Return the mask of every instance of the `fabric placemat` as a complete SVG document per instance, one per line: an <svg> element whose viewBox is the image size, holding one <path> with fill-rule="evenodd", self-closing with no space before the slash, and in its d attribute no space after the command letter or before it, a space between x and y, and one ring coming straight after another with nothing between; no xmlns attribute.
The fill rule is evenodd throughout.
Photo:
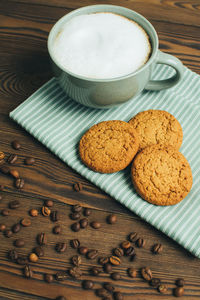
<svg viewBox="0 0 200 300"><path fill-rule="evenodd" d="M155 227L163 232L191 252L195 256L200 257L200 186L199 182L200 168L200 138L199 134L200 124L200 76L192 72L188 68L184 67L184 75L182 81L176 86L170 89L158 92L144 91L133 100L116 108L105 110L88 108L77 103L65 95L54 77L44 85L13 111L10 113L10 117L18 123L62 160L71 167L132 211ZM183 143L180 150L186 157L191 165L193 176L193 186L191 191L187 197L181 202L175 206L161 207L152 205L141 199L135 192L131 183L130 172L130 166L124 170L113 174L101 174L93 172L83 165L79 158L78 151L78 147L79 139L89 127L101 121L117 119L127 121L134 115L139 112L148 109L159 109L168 111L176 117L182 125L183 131ZM158 65L155 69L154 74L155 79L166 78L172 74L172 69L165 66Z"/></svg>

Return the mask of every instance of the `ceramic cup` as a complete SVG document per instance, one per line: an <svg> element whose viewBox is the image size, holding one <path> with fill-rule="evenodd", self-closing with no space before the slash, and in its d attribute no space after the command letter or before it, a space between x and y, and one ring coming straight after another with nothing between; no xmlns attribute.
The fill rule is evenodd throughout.
<svg viewBox="0 0 200 300"><path fill-rule="evenodd" d="M63 17L54 25L49 34L48 41L48 49L52 64L54 74L57 78L60 85L69 97L82 104L90 107L99 108L107 108L120 105L132 99L145 89L156 91L169 88L175 85L181 80L183 72L183 67L181 61L174 56L161 52L158 48L158 36L153 26L146 18L132 10L120 6L108 5L93 5L77 9L69 13ZM111 79L92 79L77 75L64 68L58 61L57 57L53 54L52 47L56 37L61 30L63 25L73 17L84 14L96 13L97 12L112 12L126 17L138 23L146 31L149 36L152 49L150 59L141 68L136 71L125 76ZM170 78L163 80L151 80L152 71L155 64L162 64L170 66L175 70L175 74Z"/></svg>

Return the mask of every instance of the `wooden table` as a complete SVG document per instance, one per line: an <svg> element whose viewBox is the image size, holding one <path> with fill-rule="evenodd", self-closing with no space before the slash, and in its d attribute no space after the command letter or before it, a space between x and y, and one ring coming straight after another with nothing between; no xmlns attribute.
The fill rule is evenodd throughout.
<svg viewBox="0 0 200 300"><path fill-rule="evenodd" d="M55 22L61 17L72 10L86 5L102 3L101 1L89 0L80 1L62 0L1 0L0 5L0 135L0 151L4 152L7 158L10 154L18 154L18 160L10 167L19 171L21 177L25 179L25 187L21 190L14 188L12 177L0 174L0 184L5 186L4 190L0 192L2 199L0 203L0 210L7 208L10 201L19 199L21 206L17 209L10 210L10 216L0 216L0 223L4 223L9 228L25 217L29 217L32 223L31 227L23 227L19 233L15 233L12 237L7 238L1 232L0 261L0 299L54 299L61 294L70 300L80 299L84 300L98 299L93 290L87 291L81 288L82 279L92 279L95 284L95 289L100 288L105 281L112 282L108 274L102 273L97 277L91 276L89 270L94 265L98 266L96 260L90 260L82 256L81 269L83 273L82 278L76 280L70 277L61 282L55 280L51 283L46 283L43 278L44 273L54 274L58 271L67 271L71 266L70 258L78 252L70 247L69 241L74 238L78 238L82 244L90 249L97 248L101 256L110 255L112 249L124 241L129 233L134 231L146 241L145 248L136 249L137 255L133 263L124 257L120 266L114 267L122 274L122 279L113 283L117 290L122 292L127 300L136 299L140 300L149 299L174 299L173 292L177 278L184 278L186 283L183 299L200 299L200 261L173 241L129 211L63 163L30 135L16 124L10 120L8 114L44 83L52 77L46 45L48 33ZM114 0L105 3L124 6L132 9L140 13L150 20L157 30L160 41L160 49L181 59L184 64L200 75L200 0L187 1L131 0ZM7 257L8 250L13 249L13 241L18 238L24 238L26 244L18 252L28 255L36 245L36 235L41 232L45 232L48 237L48 244L45 248L45 255L36 263L31 263L34 272L33 279L28 279L23 276L23 266L10 261ZM92 213L89 217L89 221L97 220L103 225L99 230L95 230L90 227L75 233L69 228L73 222L69 217L71 207L74 203L92 209ZM34 218L28 216L28 211L32 208L41 209L44 201L49 199L54 200L53 210L57 210L61 213L60 222L63 233L56 235L51 232L54 225L49 218L40 214ZM141 278L139 271L136 278L127 277L127 268L131 266L138 270L142 267L148 266L152 270L154 277L160 278L162 283L168 287L167 294L162 295ZM63 254L58 254L54 248L57 241L66 241L68 248ZM152 255L151 248L156 243L161 243L164 251L158 255ZM106 217L112 213L117 215L117 223L112 225L106 224ZM29 156L34 157L36 161L34 165L28 166L24 165L24 159ZM11 146L11 141L18 139L21 144L21 150L14 150ZM72 185L77 182L82 182L83 190L79 192L75 192Z"/></svg>

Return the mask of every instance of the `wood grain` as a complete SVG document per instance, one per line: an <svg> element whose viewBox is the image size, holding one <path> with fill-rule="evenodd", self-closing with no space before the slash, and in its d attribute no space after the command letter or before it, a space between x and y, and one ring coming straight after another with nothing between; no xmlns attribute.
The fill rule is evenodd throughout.
<svg viewBox="0 0 200 300"><path fill-rule="evenodd" d="M76 8L93 4L101 4L101 1L87 0L82 1L62 0L15 0L9 1L2 0L0 4L0 141L0 151L5 152L7 158L10 153L19 155L18 161L11 167L17 169L25 180L24 190L20 191L15 188L11 177L0 174L0 184L5 185L5 189L1 193L0 210L7 208L10 201L15 199L20 200L21 207L12 211L9 217L0 216L0 223L5 223L8 228L28 215L29 209L34 208L40 209L45 199L52 199L54 203L54 209L61 213L61 220L62 232L59 236L52 233L54 223L40 214L37 218L32 218L32 227L22 228L20 232L7 239L1 232L0 261L0 299L54 299L59 295L65 295L67 299L74 300L79 299L88 300L99 299L93 291L83 291L81 287L82 279L91 279L95 281L95 289L100 287L104 281L112 281L107 273L103 273L98 277L91 276L89 270L94 265L98 265L97 261L91 261L84 257L81 267L84 276L79 280L69 278L62 282L53 281L50 285L43 280L44 273L54 274L61 270L68 270L71 266L70 258L77 252L69 246L69 240L75 237L80 239L82 245L86 245L90 249L97 248L101 256L111 255L111 250L126 238L131 231L135 231L146 240L146 247L141 249L136 247L136 259L131 263L127 257L123 257L121 265L114 268L122 274L122 279L114 283L116 290L120 290L124 294L124 298L128 300L136 299L141 300L174 299L173 292L176 278L184 278L186 282L184 295L181 299L200 299L200 262L179 245L139 218L67 166L31 136L8 118L9 112L22 102L52 76L46 45L47 36L52 26L60 17ZM105 3L124 6L135 10L149 19L157 30L160 41L160 49L177 56L192 70L200 74L200 1L146 0L114 0ZM13 243L16 238L22 237L26 240L25 247L18 251L28 255L36 245L36 235L42 231L46 232L48 237L48 244L45 248L45 255L37 264L32 264L34 272L33 279L27 280L22 273L22 266L9 261L7 257L8 250L13 248ZM98 220L102 225L101 229L95 230L89 227L76 233L72 232L70 228L73 221L69 218L71 205L77 203L93 209L89 221ZM135 267L138 271L141 267L148 266L152 269L154 277L158 277L168 288L167 295L162 295L144 281L139 274L133 279L127 276L127 268L131 266ZM64 254L57 254L54 248L57 241L66 241L68 248ZM151 251L152 245L158 242L163 244L163 253L159 255L153 255ZM116 224L110 225L106 224L106 216L113 211L116 215L118 220ZM19 139L22 145L22 150L13 150L10 144L13 139ZM32 166L24 166L24 159L29 156L35 157L36 163ZM73 184L79 181L83 184L83 191L78 193L73 190Z"/></svg>

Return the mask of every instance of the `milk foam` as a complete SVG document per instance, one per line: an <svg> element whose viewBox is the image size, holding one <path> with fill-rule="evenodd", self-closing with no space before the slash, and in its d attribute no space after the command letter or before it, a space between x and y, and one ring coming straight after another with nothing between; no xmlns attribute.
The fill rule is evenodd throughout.
<svg viewBox="0 0 200 300"><path fill-rule="evenodd" d="M66 22L56 38L53 49L53 53L57 60L63 68L74 73L85 77L97 79L109 79L119 77L133 72L145 64L149 57L151 49L150 43L146 32L136 23L126 18L116 14L110 13L95 13L91 14L76 16L67 22Z"/></svg>

